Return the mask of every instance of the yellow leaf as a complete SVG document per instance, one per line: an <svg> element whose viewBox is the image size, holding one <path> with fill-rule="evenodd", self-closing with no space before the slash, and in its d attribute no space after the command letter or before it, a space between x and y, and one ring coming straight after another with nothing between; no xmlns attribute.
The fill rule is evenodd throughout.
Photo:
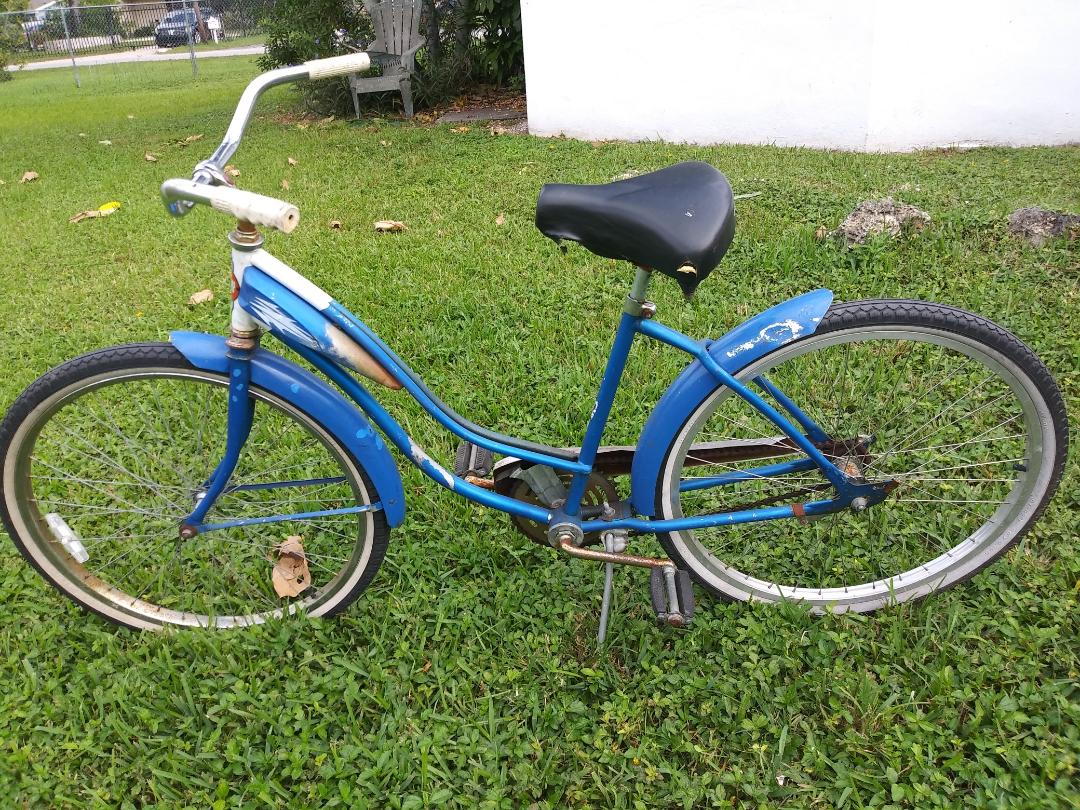
<svg viewBox="0 0 1080 810"><path fill-rule="evenodd" d="M114 212L117 209L121 207L121 203L118 201L109 201L98 207L98 210L106 214Z"/></svg>
<svg viewBox="0 0 1080 810"><path fill-rule="evenodd" d="M204 289L191 295L188 302L189 306L194 306L212 301L214 297L212 290L208 289Z"/></svg>
<svg viewBox="0 0 1080 810"><path fill-rule="evenodd" d="M470 127L466 125L459 125L461 126L451 128L452 132L461 134L470 132Z"/></svg>

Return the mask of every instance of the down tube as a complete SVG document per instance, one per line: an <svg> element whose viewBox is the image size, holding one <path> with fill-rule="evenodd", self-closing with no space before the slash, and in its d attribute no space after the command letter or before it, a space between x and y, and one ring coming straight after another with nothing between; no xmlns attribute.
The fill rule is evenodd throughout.
<svg viewBox="0 0 1080 810"><path fill-rule="evenodd" d="M323 373L357 403L360 407L384 433L421 471L438 484L468 499L484 506L520 516L547 526L552 516L548 511L537 506L513 499L474 485L451 473L428 456L364 387L335 364L306 347L291 341L282 341Z"/></svg>

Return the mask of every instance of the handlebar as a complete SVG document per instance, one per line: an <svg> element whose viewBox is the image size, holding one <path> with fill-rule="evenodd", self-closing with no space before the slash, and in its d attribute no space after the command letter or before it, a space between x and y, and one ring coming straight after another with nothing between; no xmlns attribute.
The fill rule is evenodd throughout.
<svg viewBox="0 0 1080 810"><path fill-rule="evenodd" d="M370 67L370 57L365 53L353 53L310 61L298 65L280 68L263 73L251 81L242 94L223 140L211 156L197 165L190 180L175 179L164 182L161 192L169 214L181 218L197 203L209 204L223 212L246 211L264 219L248 221L277 228L286 232L291 231L298 221L299 213L296 207L270 197L239 191L228 186L223 171L225 166L238 148L258 97L270 87L303 79L317 80L365 71ZM291 210L291 218L282 214L282 205ZM223 190L236 193L222 196L215 192ZM244 195L243 202L235 194Z"/></svg>

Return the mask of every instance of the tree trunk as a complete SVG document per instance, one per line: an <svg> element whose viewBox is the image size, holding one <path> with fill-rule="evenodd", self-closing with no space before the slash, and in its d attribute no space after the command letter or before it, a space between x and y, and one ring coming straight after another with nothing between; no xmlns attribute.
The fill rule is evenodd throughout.
<svg viewBox="0 0 1080 810"><path fill-rule="evenodd" d="M441 57L441 36L439 13L435 5L435 0L425 0L425 7L427 15L426 47L432 68L437 70Z"/></svg>
<svg viewBox="0 0 1080 810"><path fill-rule="evenodd" d="M460 62L466 59L472 35L472 0L461 0L455 22L455 58Z"/></svg>

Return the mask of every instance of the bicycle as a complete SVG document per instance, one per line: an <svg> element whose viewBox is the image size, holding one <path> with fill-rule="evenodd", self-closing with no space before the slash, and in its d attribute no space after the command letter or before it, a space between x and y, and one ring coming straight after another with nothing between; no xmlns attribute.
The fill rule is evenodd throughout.
<svg viewBox="0 0 1080 810"><path fill-rule="evenodd" d="M601 186L545 185L537 202L537 226L547 237L578 242L601 256L626 260L637 267L580 447L558 448L495 432L456 413L376 334L334 298L264 250L259 226L289 233L299 221L294 205L234 188L222 169L240 143L257 98L270 85L363 71L369 64L362 53L269 71L248 84L219 148L186 179L168 179L161 188L169 213L180 218L200 203L230 215L233 295L229 337L175 331L168 342L111 347L68 361L30 384L0 423L3 524L23 556L61 593L105 619L136 628L244 626L299 612L326 617L345 609L370 583L405 512L405 494L389 442L432 481L468 500L506 513L527 537L570 557L606 564L599 638L606 628L614 564L649 568L653 609L660 622L684 627L694 615L694 583L720 599L800 603L812 611L866 611L927 596L969 578L1013 546L1035 523L1059 484L1068 442L1062 395L1045 365L1013 334L976 314L937 304L897 299L837 303L829 290L817 289L776 305L712 341L697 341L658 322L646 288L656 274L672 277L689 297L719 263L735 235L734 203L728 180L711 165L689 162ZM655 406L633 448L600 445L631 346L640 335L687 353L691 360ZM452 471L428 456L353 374L412 396L433 419L462 440ZM632 555L627 544L640 535L656 535L667 557ZM268 332L324 376L259 347Z"/></svg>

